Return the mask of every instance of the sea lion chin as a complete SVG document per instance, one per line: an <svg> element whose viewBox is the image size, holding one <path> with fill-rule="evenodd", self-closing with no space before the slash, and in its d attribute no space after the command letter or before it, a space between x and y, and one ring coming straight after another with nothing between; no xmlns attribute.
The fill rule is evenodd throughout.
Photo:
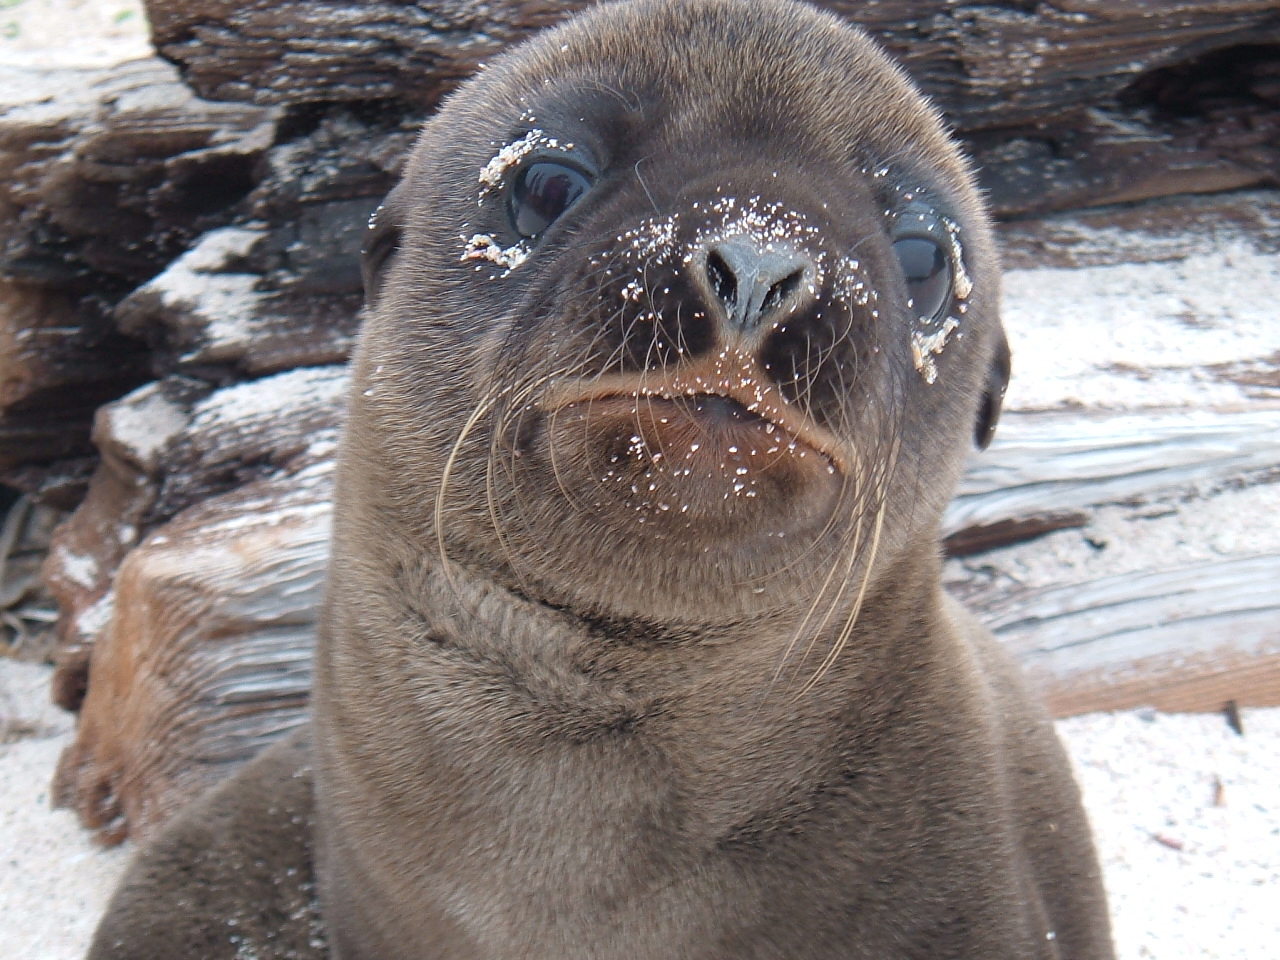
<svg viewBox="0 0 1280 960"><path fill-rule="evenodd" d="M199 832L181 825L139 865L100 933L94 960L237 955L205 949L116 951L140 913L155 920L167 910L216 941L227 917L276 908L245 901L236 866L273 836L294 856L313 841L324 926L337 960L883 960L894 957L1109 960L1106 904L1080 800L1054 732L995 639L942 592L938 523L971 448L991 440L1009 371L994 241L969 169L935 113L864 33L832 17L785 0L643 0L601 6L505 55L461 88L427 124L398 185L372 224L365 267L368 299L340 459L331 568L318 643L310 750L298 741L247 771L255 791L230 786L208 802L213 813L237 812L201 867L197 897L179 862ZM315 828L270 806L271 778L299 777L299 753L314 760Z"/></svg>

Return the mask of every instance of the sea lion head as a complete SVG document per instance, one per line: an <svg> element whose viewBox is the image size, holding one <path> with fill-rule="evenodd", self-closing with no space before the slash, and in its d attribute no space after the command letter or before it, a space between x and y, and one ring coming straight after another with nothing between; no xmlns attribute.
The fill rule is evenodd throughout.
<svg viewBox="0 0 1280 960"><path fill-rule="evenodd" d="M454 94L427 124L398 186L372 222L366 267L369 307L356 369L338 521L371 525L363 542L426 562L470 565L528 596L590 616L676 623L726 622L809 608L824 582L863 582L890 569L903 550L936 544L938 522L972 442L990 440L1009 364L999 320L998 257L970 172L934 111L863 31L793 2L640 0L602 6L498 59Z"/></svg>

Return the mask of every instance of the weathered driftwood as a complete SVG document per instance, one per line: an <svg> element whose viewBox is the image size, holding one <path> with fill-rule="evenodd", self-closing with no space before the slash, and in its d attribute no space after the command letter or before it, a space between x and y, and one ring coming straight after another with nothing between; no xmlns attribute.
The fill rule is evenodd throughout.
<svg viewBox="0 0 1280 960"><path fill-rule="evenodd" d="M1114 205L1035 218L1008 221L998 225L1005 269L1045 267L1085 267L1178 260L1228 244L1243 243L1264 254L1280 254L1280 190L1248 190L1203 196L1183 196L1134 204Z"/></svg>
<svg viewBox="0 0 1280 960"><path fill-rule="evenodd" d="M0 474L26 463L59 460L90 453L88 429L97 406L142 381L146 377L145 363L115 332L108 318L90 309L82 311L78 298L62 292L0 279Z"/></svg>
<svg viewBox="0 0 1280 960"><path fill-rule="evenodd" d="M10 215L0 224L4 274L32 283L84 280L88 270L135 283L153 274L214 220L255 185L254 166L274 138L278 109L199 100L178 78L173 67L158 58L147 58L100 70L21 71L0 83L0 177L4 182L4 203Z"/></svg>
<svg viewBox="0 0 1280 960"><path fill-rule="evenodd" d="M1158 497L1180 490L1216 487L1252 477L1264 476L1280 466L1280 406L1274 408L1239 411L1184 411L1131 415L1010 412L1000 423L1000 442L972 462L945 517L944 532L975 535L974 530L1007 521L1076 513L1095 505Z"/></svg>
<svg viewBox="0 0 1280 960"><path fill-rule="evenodd" d="M253 481L291 473L333 454L347 375L342 367L302 368L208 394L208 385L177 376L146 386L99 411L94 438L103 456L84 503L56 533L45 567L45 580L59 605L57 669L54 680L54 699L69 709L79 709L87 689L93 646L109 629L115 606L113 588L120 563L142 538L186 509Z"/></svg>
<svg viewBox="0 0 1280 960"><path fill-rule="evenodd" d="M3 521L0 525L0 649L30 658L46 655L53 639L51 629L56 613L52 599L42 581L41 567L48 550L52 531L63 515L52 507L35 505L28 496L16 496L0 490L0 509L3 513Z"/></svg>
<svg viewBox="0 0 1280 960"><path fill-rule="evenodd" d="M357 326L362 296L359 256L368 219L391 186L416 132L416 125L394 111L374 111L366 118L345 108L333 108L314 120L312 130L270 150L265 157L266 175L240 207L236 225L210 231L163 272L125 298L115 313L120 330L144 340L151 346L153 367L161 371L179 370L219 378L253 376L299 367L345 361Z"/></svg>
<svg viewBox="0 0 1280 960"><path fill-rule="evenodd" d="M1142 573L1119 574L1090 581L1034 588L1002 585L1000 589L968 598L1023 666L1029 679L1053 712L1062 715L1147 705L1168 711L1218 709L1232 699L1241 705L1277 705L1280 697L1280 555L1243 556Z"/></svg>
<svg viewBox="0 0 1280 960"><path fill-rule="evenodd" d="M1165 195L1276 184L1280 167L1279 16L1271 0L1144 0L1116 5L1084 0L1048 5L910 0L889 3L824 0L819 4L865 26L887 46L969 140L994 206L1002 213L1040 211ZM147 0L155 42L205 97L269 104L398 101L424 110L497 51L590 4L582 0L502 0L496 3L311 0L288 2L210 3L205 0Z"/></svg>
<svg viewBox="0 0 1280 960"><path fill-rule="evenodd" d="M55 780L55 802L75 809L103 843L118 843L128 833L144 836L185 802L304 719L311 682L314 624L328 551L332 461L326 460L240 487L185 510L128 554L109 593L115 612L93 651L93 680L80 715L75 742L63 753Z"/></svg>
<svg viewBox="0 0 1280 960"><path fill-rule="evenodd" d="M199 101L163 60L146 59L103 70L0 71L0 474L30 490L40 488L43 477L15 474L18 468L91 453L89 430L95 408L148 379L148 359L140 344L119 333L110 313L115 301L158 270L253 186L253 168L274 137L276 109Z"/></svg>
<svg viewBox="0 0 1280 960"><path fill-rule="evenodd" d="M1053 261L1097 263L1143 251L1150 263L1008 272L1005 316L1014 349L1015 376L996 444L973 463L947 516L957 553L971 554L948 565L950 586L981 614L1018 657L1053 710L1062 714L1149 704L1166 709L1218 709L1225 702L1280 704L1280 575L1280 331L1271 305L1280 277L1273 230L1254 220L1247 229L1256 240L1242 243L1236 225L1219 218L1208 233L1176 235L1121 231L1110 216L1100 213L1028 227L1024 235L1050 239ZM1034 542L1016 542L1026 532L1047 534ZM1197 203L1186 215L1197 220L1206 209Z"/></svg>
<svg viewBox="0 0 1280 960"><path fill-rule="evenodd" d="M94 435L104 457L84 504L58 532L45 574L59 602L61 651L54 681L55 697L81 713L75 741L62 758L55 784L57 802L74 808L104 842L118 842L130 830L146 832L180 804L298 722L305 712L316 611L327 551L332 465L347 379L344 367L297 369L210 393L177 376L148 386L101 410Z"/></svg>
<svg viewBox="0 0 1280 960"><path fill-rule="evenodd" d="M280 110L201 101L176 80L172 66L149 59L102 71L58 72L34 93L6 108L0 94L0 173L0 208L12 215L0 224L0 479L41 499L68 508L84 497L91 467L89 429L95 410L151 377L177 373L205 382L204 390L245 377L346 360L360 306L359 245L369 215L389 188L415 127L396 111L335 108L289 124L289 141L272 146L280 131Z"/></svg>
<svg viewBox="0 0 1280 960"><path fill-rule="evenodd" d="M1052 5L954 3L943 0L819 0L818 4L868 28L905 64L924 89L966 130L1038 120L1116 95L1143 74L1219 48L1275 42L1280 36L1280 18L1269 0L1140 0L1122 5L1073 0ZM429 104L501 49L590 5L589 0L502 0L481 5L460 0L438 2L322 0L214 2L207 0L146 0L154 41L162 54L180 64L192 87L209 98L275 104L393 99Z"/></svg>
<svg viewBox="0 0 1280 960"><path fill-rule="evenodd" d="M103 457L89 484L88 494L71 518L56 531L44 571L45 580L59 607L54 700L68 709L77 709L86 689L91 644L109 624L111 611L109 594L118 564L137 541L140 527L155 502L162 469L159 453L187 424L187 406L196 387L179 381L150 384L115 404L99 409L93 435Z"/></svg>

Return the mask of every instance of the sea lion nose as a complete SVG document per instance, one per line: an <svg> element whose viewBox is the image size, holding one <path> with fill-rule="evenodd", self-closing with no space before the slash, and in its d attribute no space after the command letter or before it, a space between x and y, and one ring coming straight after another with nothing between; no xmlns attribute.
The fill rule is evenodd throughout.
<svg viewBox="0 0 1280 960"><path fill-rule="evenodd" d="M737 235L718 240L707 246L702 264L707 297L732 332L748 333L764 324L786 317L814 298L815 267L811 258L787 244L777 242L761 243L748 236Z"/></svg>

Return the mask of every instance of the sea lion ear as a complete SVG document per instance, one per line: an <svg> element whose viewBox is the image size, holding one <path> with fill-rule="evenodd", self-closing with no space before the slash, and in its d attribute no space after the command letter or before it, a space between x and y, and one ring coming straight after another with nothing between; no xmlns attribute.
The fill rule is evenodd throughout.
<svg viewBox="0 0 1280 960"><path fill-rule="evenodd" d="M377 300L387 271L391 265L394 254L399 250L403 228L402 205L398 201L402 192L402 186L397 186L370 217L362 249L362 275L366 304L371 305Z"/></svg>
<svg viewBox="0 0 1280 960"><path fill-rule="evenodd" d="M1005 334L1001 330L990 364L987 381L979 409L975 426L974 441L978 450L986 450L994 436L1001 411L1011 372L1011 352Z"/></svg>

